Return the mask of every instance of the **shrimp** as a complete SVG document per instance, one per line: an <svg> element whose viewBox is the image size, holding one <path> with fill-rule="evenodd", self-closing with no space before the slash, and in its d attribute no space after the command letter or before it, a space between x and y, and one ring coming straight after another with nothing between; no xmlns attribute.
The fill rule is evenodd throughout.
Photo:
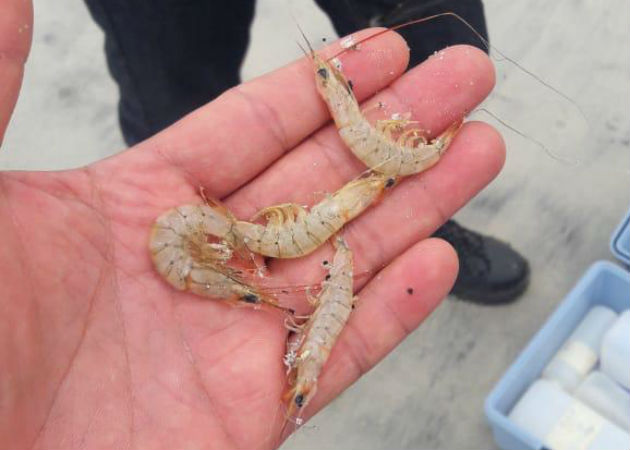
<svg viewBox="0 0 630 450"><path fill-rule="evenodd" d="M311 49L317 89L326 103L338 129L339 135L356 157L372 170L390 177L403 177L421 172L435 165L447 149L463 123L462 119L455 122L444 132L429 143L418 129L407 129L407 126L416 122L405 119L378 120L376 126L372 126L361 112L351 86L339 70L317 55ZM394 132L398 137L393 137Z"/></svg>
<svg viewBox="0 0 630 450"><path fill-rule="evenodd" d="M232 230L236 220L230 215L208 205L184 205L166 211L157 219L152 228L149 245L153 262L156 269L170 285L179 290L186 290L201 296L225 299L234 304L267 305L286 311L293 312L289 308L281 307L274 298L261 292L241 279L241 272L226 265L233 255L236 239ZM209 235L222 239L217 243L208 242Z"/></svg>
<svg viewBox="0 0 630 450"><path fill-rule="evenodd" d="M298 420L300 413L316 394L317 380L322 370L338 337L343 329L349 317L356 299L353 295L353 255L345 241L341 236L337 236L334 242L336 252L333 260L329 268L329 273L321 284L322 289L317 296L309 299L317 307L308 320L300 328L293 328L298 331L297 338L290 342L284 360L289 370L292 387L285 396L289 400L287 418L292 418L297 410ZM300 425L301 420L295 421Z"/></svg>
<svg viewBox="0 0 630 450"><path fill-rule="evenodd" d="M384 189L395 185L396 179L379 174L372 174L368 176L351 181L336 192L314 206L308 211L300 205L289 203L267 207L258 212L252 220L265 215L267 221L266 225L243 221L236 221L233 231L249 250L262 255L279 258L296 258L309 254L325 242L348 222L361 213L380 197Z"/></svg>

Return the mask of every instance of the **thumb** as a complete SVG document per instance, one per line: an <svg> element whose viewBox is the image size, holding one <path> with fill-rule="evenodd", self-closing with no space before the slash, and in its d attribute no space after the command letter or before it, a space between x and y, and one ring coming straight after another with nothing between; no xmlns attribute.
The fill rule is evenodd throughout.
<svg viewBox="0 0 630 450"><path fill-rule="evenodd" d="M33 17L32 5L31 0L1 0L0 5L0 143L2 142L7 126L17 100L23 76L25 64L31 44Z"/></svg>

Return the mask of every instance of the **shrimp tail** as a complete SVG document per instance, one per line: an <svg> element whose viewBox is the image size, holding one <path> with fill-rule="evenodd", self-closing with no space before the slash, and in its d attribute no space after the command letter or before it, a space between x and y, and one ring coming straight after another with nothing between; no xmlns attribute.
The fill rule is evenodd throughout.
<svg viewBox="0 0 630 450"><path fill-rule="evenodd" d="M204 187L200 185L199 189L199 193L203 200L206 205L216 210L234 222L236 219L235 217L229 209L222 201L215 197L209 196L206 192Z"/></svg>
<svg viewBox="0 0 630 450"><path fill-rule="evenodd" d="M441 155L448 149L451 143L459 131L463 124L463 118L461 118L449 126L446 130L432 141L432 142L438 149Z"/></svg>

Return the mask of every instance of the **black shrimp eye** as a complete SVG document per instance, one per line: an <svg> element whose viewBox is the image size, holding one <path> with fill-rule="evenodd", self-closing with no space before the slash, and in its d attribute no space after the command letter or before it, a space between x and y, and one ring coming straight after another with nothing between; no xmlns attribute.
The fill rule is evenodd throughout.
<svg viewBox="0 0 630 450"><path fill-rule="evenodd" d="M328 79L328 72L326 68L321 68L317 70L317 74L322 78L324 79Z"/></svg>
<svg viewBox="0 0 630 450"><path fill-rule="evenodd" d="M299 394L295 397L294 401L296 405L300 408L303 406L304 398L303 394Z"/></svg>
<svg viewBox="0 0 630 450"><path fill-rule="evenodd" d="M242 297L245 302L250 303L258 303L259 301L259 297L253 294L246 294Z"/></svg>
<svg viewBox="0 0 630 450"><path fill-rule="evenodd" d="M392 187L395 183L395 179L393 178L388 178L386 181L385 187L387 188Z"/></svg>

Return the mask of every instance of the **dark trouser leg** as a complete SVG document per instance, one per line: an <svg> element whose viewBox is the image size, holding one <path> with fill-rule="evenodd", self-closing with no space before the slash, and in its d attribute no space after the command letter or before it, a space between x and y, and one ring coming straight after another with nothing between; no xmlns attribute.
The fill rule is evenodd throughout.
<svg viewBox="0 0 630 450"><path fill-rule="evenodd" d="M249 31L254 13L254 0L233 0L229 2L206 0L86 0L90 12L105 33L105 48L109 69L120 88L119 117L125 140L131 145L143 140L171 124L189 112L211 100L240 82L239 71L249 40Z"/></svg>
<svg viewBox="0 0 630 450"><path fill-rule="evenodd" d="M390 27L414 20L445 12L453 12L465 20L487 40L488 36L482 0L442 0L438 1L408 0L351 0L342 2L337 0L315 0L318 4L329 16L337 33L342 36L370 26L379 26ZM396 31L406 39L411 51L409 68L413 67L423 61L434 52L455 44L466 44L476 46L487 52L485 46L468 27L452 16L446 16L423 23L411 25Z"/></svg>

